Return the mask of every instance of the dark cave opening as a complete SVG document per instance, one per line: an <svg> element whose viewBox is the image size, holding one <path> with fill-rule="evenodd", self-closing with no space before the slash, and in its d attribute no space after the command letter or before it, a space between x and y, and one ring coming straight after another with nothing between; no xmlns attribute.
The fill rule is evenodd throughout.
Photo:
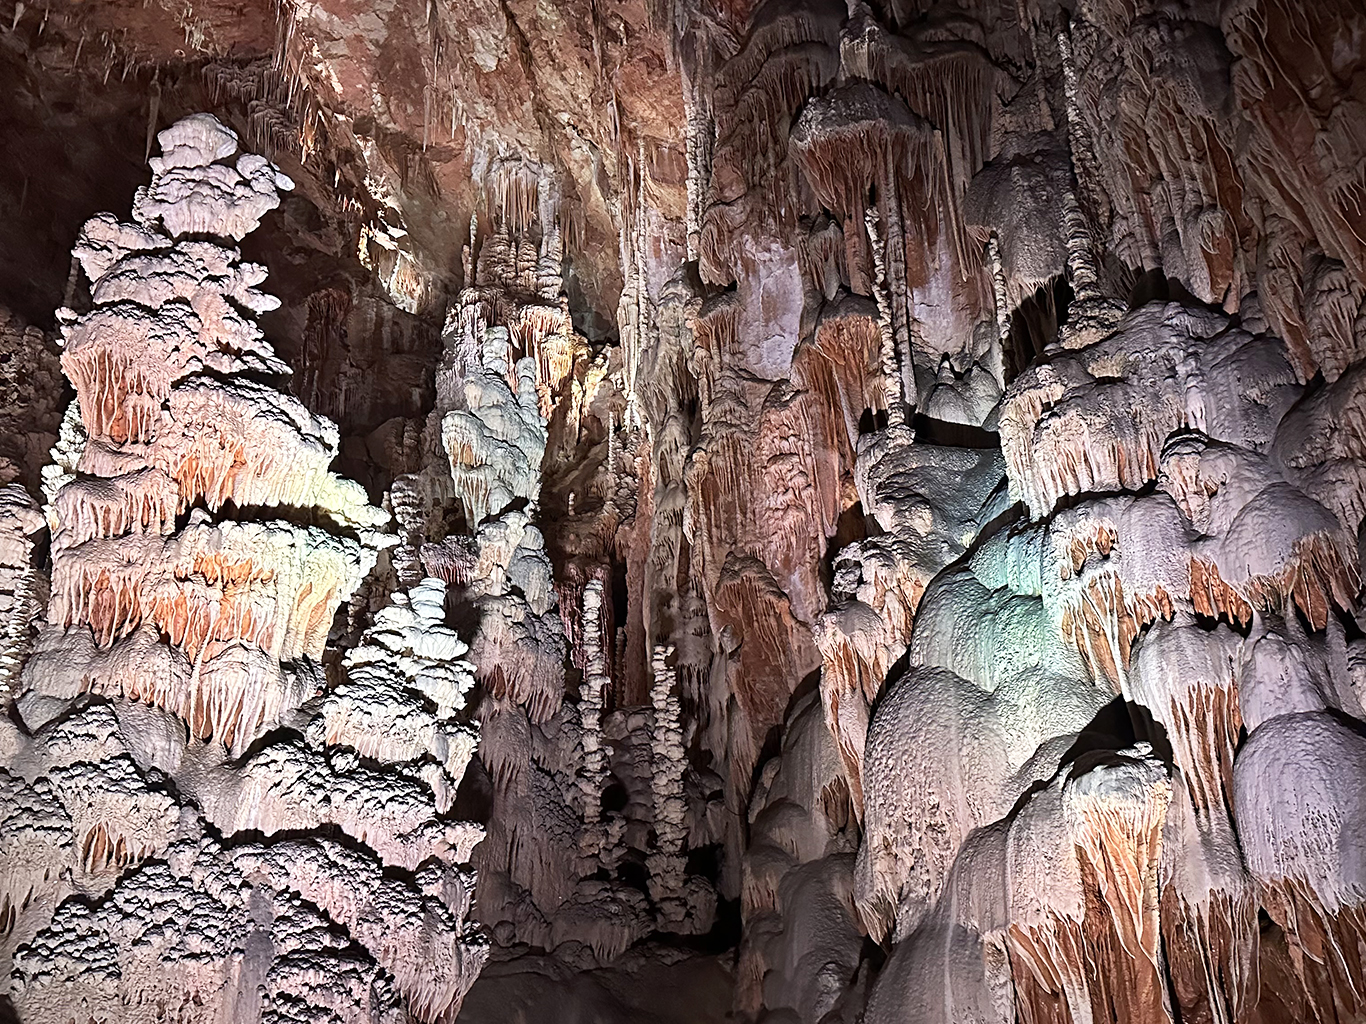
<svg viewBox="0 0 1366 1024"><path fill-rule="evenodd" d="M1074 298L1070 283L1065 276L1059 276L1049 285L1039 287L1033 294L1025 298L1011 313L1010 348L1003 354L1007 383L1044 353L1045 348L1056 340L1060 330L1067 322L1067 311Z"/></svg>

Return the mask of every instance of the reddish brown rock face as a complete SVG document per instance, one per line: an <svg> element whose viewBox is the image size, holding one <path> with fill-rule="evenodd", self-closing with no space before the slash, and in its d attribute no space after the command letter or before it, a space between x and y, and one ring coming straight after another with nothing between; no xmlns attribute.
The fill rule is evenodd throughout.
<svg viewBox="0 0 1366 1024"><path fill-rule="evenodd" d="M753 1024L1355 1022L1364 1012L1366 650L1361 541L1366 505L1366 12L1359 4L788 0L115 1L0 10L0 612L0 988L26 1020L188 1018L221 1021L747 1021Z"/></svg>

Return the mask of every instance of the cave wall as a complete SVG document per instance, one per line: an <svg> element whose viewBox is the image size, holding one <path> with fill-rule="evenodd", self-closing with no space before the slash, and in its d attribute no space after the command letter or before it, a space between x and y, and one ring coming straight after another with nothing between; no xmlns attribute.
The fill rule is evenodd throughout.
<svg viewBox="0 0 1366 1024"><path fill-rule="evenodd" d="M1269 0L1045 3L1040 0L571 0L561 3L119 1L1 9L0 226L0 661L8 710L0 746L0 979L20 1020L634 1020L1086 1022L1353 1022L1366 1014L1366 747L1361 525L1366 515L1366 6Z"/></svg>

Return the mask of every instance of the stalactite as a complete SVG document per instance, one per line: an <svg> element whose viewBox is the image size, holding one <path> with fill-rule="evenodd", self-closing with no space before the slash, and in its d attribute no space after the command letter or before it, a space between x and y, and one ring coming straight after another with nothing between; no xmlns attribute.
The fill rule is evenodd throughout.
<svg viewBox="0 0 1366 1024"><path fill-rule="evenodd" d="M890 655L896 648L895 639L889 636L883 620L872 608L859 602L852 602L846 606L829 612L814 631L816 643L822 654L821 694L826 724L837 744L844 764L851 799L856 814L862 817L864 809L863 767L866 738L871 709L891 665Z"/></svg>
<svg viewBox="0 0 1366 1024"><path fill-rule="evenodd" d="M1090 230L1074 194L1068 190L1062 197L1064 222L1066 234L1069 276L1078 302L1085 303L1094 302L1102 296L1094 264Z"/></svg>
<svg viewBox="0 0 1366 1024"><path fill-rule="evenodd" d="M1127 1020L1159 1022L1172 1020L1164 988L1158 916L1158 877L1163 831L1171 790L1165 771L1154 759L1142 757L1120 752L1112 765L1100 766L1074 780L1064 790L1063 812L1081 864L1083 887L1098 890L1099 900L1087 899L1085 935L1087 958L1095 973L1090 982L1094 1001L1119 1007Z"/></svg>
<svg viewBox="0 0 1366 1024"><path fill-rule="evenodd" d="M1000 415L1002 440L1013 493L1025 500L1034 516L1051 509L1064 494L1138 489L1158 475L1163 442L1175 431L1186 426L1216 439L1255 449L1275 433L1275 423L1299 394L1283 345L1275 339L1235 331L1223 332L1226 317L1154 304L1131 313L1118 331L1101 343L1032 368L1015 379L1004 398ZM1140 347L1164 366L1143 384L1109 374ZM1199 369L1235 355L1249 366L1248 377L1210 379Z"/></svg>
<svg viewBox="0 0 1366 1024"><path fill-rule="evenodd" d="M1090 225L1078 202L1075 190L1069 185L1061 194L1062 218L1066 241L1068 273L1076 300L1069 312L1069 321L1059 339L1064 348L1080 348L1102 338L1114 329L1125 310L1124 304L1108 298L1102 290L1097 269ZM1072 61L1070 40L1065 29L1058 31L1056 40L1063 69L1067 115L1067 128L1074 167L1079 165L1087 146L1077 101L1076 74Z"/></svg>
<svg viewBox="0 0 1366 1024"><path fill-rule="evenodd" d="M1312 1003L1344 1022L1362 1013L1366 978L1360 953L1364 936L1362 858L1356 812L1362 793L1363 738L1332 714L1320 711L1278 714L1254 725L1234 765L1233 796L1238 813L1239 838L1250 875L1255 881L1259 902L1284 931L1291 946L1294 975Z"/></svg>
<svg viewBox="0 0 1366 1024"><path fill-rule="evenodd" d="M644 183L645 169L643 143L642 139L638 144L637 167L640 178L634 222L636 232L631 251L634 280L633 298L635 303L634 317L636 350L628 360L628 423L639 428L641 421L635 399L641 354L650 344L652 326L646 257L648 249L647 225L648 219Z"/></svg>
<svg viewBox="0 0 1366 1024"><path fill-rule="evenodd" d="M687 160L687 202L685 223L687 260L698 260L704 200L710 184L709 179L713 125L702 93L686 74L682 77L686 123L684 138Z"/></svg>
<svg viewBox="0 0 1366 1024"><path fill-rule="evenodd" d="M893 35L877 23L864 3L851 7L851 17L841 38L841 63L846 73L875 81L902 99L915 114L929 121L938 131L938 151L945 186L936 198L942 210L952 255L962 277L976 268L976 256L968 238L959 208L969 180L988 158L993 125L991 94L1000 72L973 42L955 39L927 25L922 38L920 31L913 27L907 35Z"/></svg>
<svg viewBox="0 0 1366 1024"><path fill-rule="evenodd" d="M1259 941L1256 897L1238 851L1230 816L1222 805L1197 811L1191 801L1192 782L1181 773L1175 774L1163 845L1159 902L1166 966L1171 978L1172 998L1184 1014L1200 1007L1215 1024L1232 1024L1247 1017L1258 994ZM1231 787L1231 763L1226 783Z"/></svg>
<svg viewBox="0 0 1366 1024"><path fill-rule="evenodd" d="M1081 194L1094 199L1094 150L1081 109L1078 92L1078 73L1073 53L1072 36L1076 26L1065 26L1059 28L1055 36L1055 41L1061 67L1067 138L1076 181Z"/></svg>

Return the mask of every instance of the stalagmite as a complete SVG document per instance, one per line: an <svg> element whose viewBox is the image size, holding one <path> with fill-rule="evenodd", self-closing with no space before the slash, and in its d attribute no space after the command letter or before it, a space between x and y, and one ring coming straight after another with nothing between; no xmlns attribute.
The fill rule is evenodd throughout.
<svg viewBox="0 0 1366 1024"><path fill-rule="evenodd" d="M878 227L878 216L875 207L865 209L865 223L871 246L874 276L873 284L879 311L880 357L888 418L888 436L895 442L906 443L906 412L903 405L901 390L901 376L896 353L896 340L892 322L893 318L892 302L888 293L889 285L884 242Z"/></svg>
<svg viewBox="0 0 1366 1024"><path fill-rule="evenodd" d="M812 631L823 658L821 689L827 720L845 763L855 812L861 816L864 808L864 747L871 711L889 671L906 650L918 606L932 577L961 553L994 508L991 497L1001 484L1001 468L996 459L927 445L868 447L860 454L856 476L864 507L885 532L849 546L836 556L832 606Z"/></svg>
<svg viewBox="0 0 1366 1024"><path fill-rule="evenodd" d="M685 837L682 769L684 765L679 700L676 692L676 672L668 663L673 654L668 648L657 647L653 653L651 699L655 714L651 743L652 751L651 765L657 851L652 857L651 869L656 888L653 894L656 900L664 903L679 896L684 876L682 849Z"/></svg>
<svg viewBox="0 0 1366 1024"><path fill-rule="evenodd" d="M347 680L330 691L323 699L309 739L317 746L346 746L366 757L386 763L397 764L432 761L439 770L435 776L414 764L409 770L431 784L439 811L447 813L478 742L472 726L456 721L474 684L473 667L463 659L468 649L455 632L444 625L446 586L437 579L426 579L380 612L360 644L346 654Z"/></svg>
<svg viewBox="0 0 1366 1024"><path fill-rule="evenodd" d="M36 327L26 325L20 317L0 305L0 464L0 481L7 485L16 479L31 490L37 485L50 448L56 439L62 418L60 363L50 339Z"/></svg>
<svg viewBox="0 0 1366 1024"><path fill-rule="evenodd" d="M579 642L584 651L584 689L580 704L583 726L584 765L581 783L584 803L585 841L591 845L596 840L601 808L601 796L607 777L606 757L603 749L602 726L605 692L610 682L602 611L603 589L601 580L591 580L583 592L582 635Z"/></svg>
<svg viewBox="0 0 1366 1024"><path fill-rule="evenodd" d="M0 624L0 683L7 694L13 694L31 645L31 628L40 611L37 587L38 576L32 565L32 536L42 529L43 519L33 500L23 488L15 484L7 484L0 492Z"/></svg>
<svg viewBox="0 0 1366 1024"><path fill-rule="evenodd" d="M88 224L76 251L91 278L92 312L65 315L65 368L75 384L84 434L64 427L49 483L53 562L47 621L24 670L18 702L28 728L8 743L7 772L34 793L52 792L70 831L39 830L31 839L53 859L45 880L24 882L25 925L14 933L15 995L25 1017L50 1015L74 991L95 1016L190 999L223 1021L268 1019L273 999L321 1009L333 998L288 973L292 949L316 950L319 929L349 928L360 952L346 954L356 981L349 997L434 1022L454 1012L482 965L484 944L467 924L468 897L432 915L408 881L387 879L370 909L352 910L334 895L376 883L383 863L458 872L483 832L478 826L436 820L449 811L476 744L469 727L452 721L474 680L456 635L444 627L440 584L415 591L407 621L392 609L347 660L349 680L328 689L321 666L334 611L358 588L388 540L374 531L387 520L356 485L330 474L338 431L264 380L284 371L249 316L279 304L253 289L265 272L207 237L236 240L254 228L287 181L261 158L237 154L237 137L213 118L198 114L161 133L152 184L133 204L140 227L98 216ZM351 836L347 856L316 861L308 880L260 868L290 853L269 838L327 826ZM294 946L283 924L264 948L254 939L270 901L292 901L313 920ZM446 977L435 989L406 965L434 946ZM257 860L218 844L244 832L265 839ZM319 526L250 517L280 507L306 510ZM18 847L5 860L17 867L32 858ZM153 927L169 911L175 933ZM398 993L380 994L391 970ZM25 640L23 626L11 624L13 643Z"/></svg>

